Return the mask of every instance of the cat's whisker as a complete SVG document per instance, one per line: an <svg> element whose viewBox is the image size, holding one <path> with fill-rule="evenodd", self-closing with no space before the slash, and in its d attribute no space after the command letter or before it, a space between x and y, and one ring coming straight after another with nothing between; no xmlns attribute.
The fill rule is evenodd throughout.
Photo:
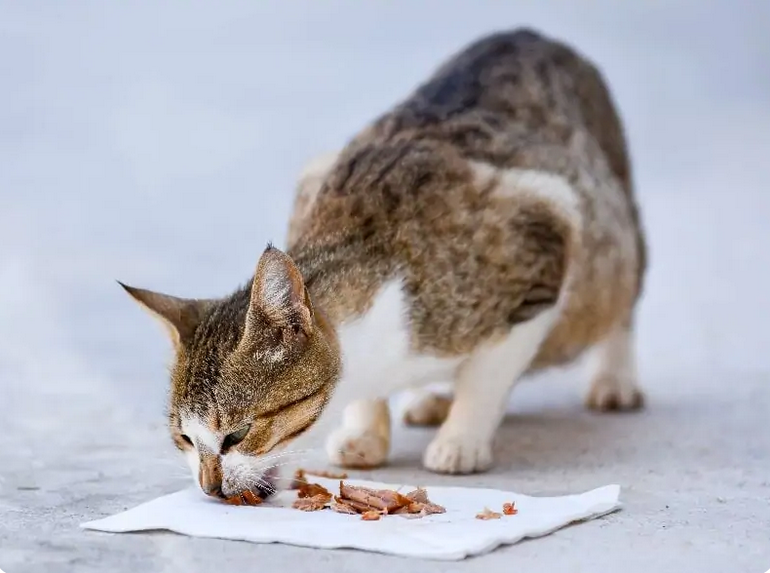
<svg viewBox="0 0 770 573"><path fill-rule="evenodd" d="M267 471L273 469L290 465L292 465L296 462L290 461L289 462L281 463L277 463L266 466L264 466L263 471Z"/></svg>
<svg viewBox="0 0 770 573"><path fill-rule="evenodd" d="M277 452L271 453L264 456L260 459L269 459L273 457L277 457L285 455L303 454L317 450L319 448L305 448L307 449L288 450L284 450Z"/></svg>

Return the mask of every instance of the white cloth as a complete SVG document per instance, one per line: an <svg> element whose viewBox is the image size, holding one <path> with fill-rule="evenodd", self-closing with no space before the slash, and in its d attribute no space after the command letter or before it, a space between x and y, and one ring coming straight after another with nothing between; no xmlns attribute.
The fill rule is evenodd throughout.
<svg viewBox="0 0 770 573"><path fill-rule="evenodd" d="M206 497L196 487L161 497L110 517L82 524L82 528L110 532L130 532L146 530L168 530L190 536L248 541L256 543L279 543L324 549L347 548L423 559L456 560L489 552L502 545L513 544L522 539L544 536L576 521L582 521L605 515L620 507L618 485L608 485L582 494L557 497L534 497L499 490L457 487L426 487L430 500L446 507L446 513L415 519L387 516L378 521L363 521L359 516L341 514L328 510L305 512L289 508L297 493L293 491L282 492L268 503L256 507L230 506ZM503 502L515 502L518 514L495 520L479 520L474 517L486 507L501 513ZM402 492L409 492L413 487L346 479L352 485L396 489ZM309 477L334 492L338 490L338 481Z"/></svg>

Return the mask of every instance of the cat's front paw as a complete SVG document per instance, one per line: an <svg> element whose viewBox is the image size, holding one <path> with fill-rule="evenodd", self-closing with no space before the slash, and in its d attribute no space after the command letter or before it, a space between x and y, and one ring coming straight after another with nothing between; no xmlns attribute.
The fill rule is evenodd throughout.
<svg viewBox="0 0 770 573"><path fill-rule="evenodd" d="M471 435L444 437L439 435L428 446L423 457L423 463L426 469L437 473L454 474L467 474L487 471L493 464L493 457L491 444L489 440Z"/></svg>
<svg viewBox="0 0 770 573"><path fill-rule="evenodd" d="M326 442L326 451L331 463L348 468L373 468L383 464L387 461L389 446L388 439L372 431L367 431L346 427L340 427L330 435Z"/></svg>

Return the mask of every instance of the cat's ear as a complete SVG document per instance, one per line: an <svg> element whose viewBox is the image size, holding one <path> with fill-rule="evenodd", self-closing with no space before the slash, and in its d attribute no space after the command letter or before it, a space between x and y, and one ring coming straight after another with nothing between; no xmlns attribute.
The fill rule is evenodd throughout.
<svg viewBox="0 0 770 573"><path fill-rule="evenodd" d="M195 331L205 313L213 302L209 300L190 299L180 298L144 289L129 286L119 281L118 282L128 294L146 310L163 324L168 331L176 349L186 346L191 341Z"/></svg>
<svg viewBox="0 0 770 573"><path fill-rule="evenodd" d="M309 337L313 328L313 315L312 306L301 273L290 257L279 249L269 245L260 258L252 284L249 310L247 315L244 339L253 341L263 336L266 327L280 335L280 342L288 343L303 337Z"/></svg>

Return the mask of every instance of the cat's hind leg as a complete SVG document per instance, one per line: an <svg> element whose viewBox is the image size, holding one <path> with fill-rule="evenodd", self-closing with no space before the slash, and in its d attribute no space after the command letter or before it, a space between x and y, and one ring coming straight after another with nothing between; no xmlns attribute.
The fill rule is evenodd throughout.
<svg viewBox="0 0 770 573"><path fill-rule="evenodd" d="M453 400L452 396L438 393L427 388L423 387L415 390L409 393L409 398L403 414L403 421L406 426L419 427L438 427L446 420Z"/></svg>
<svg viewBox="0 0 770 573"><path fill-rule="evenodd" d="M644 406L644 394L638 385L636 364L632 331L628 325L618 325L600 342L590 351L589 364L591 379L590 386L585 401L588 408L601 412L638 410Z"/></svg>

